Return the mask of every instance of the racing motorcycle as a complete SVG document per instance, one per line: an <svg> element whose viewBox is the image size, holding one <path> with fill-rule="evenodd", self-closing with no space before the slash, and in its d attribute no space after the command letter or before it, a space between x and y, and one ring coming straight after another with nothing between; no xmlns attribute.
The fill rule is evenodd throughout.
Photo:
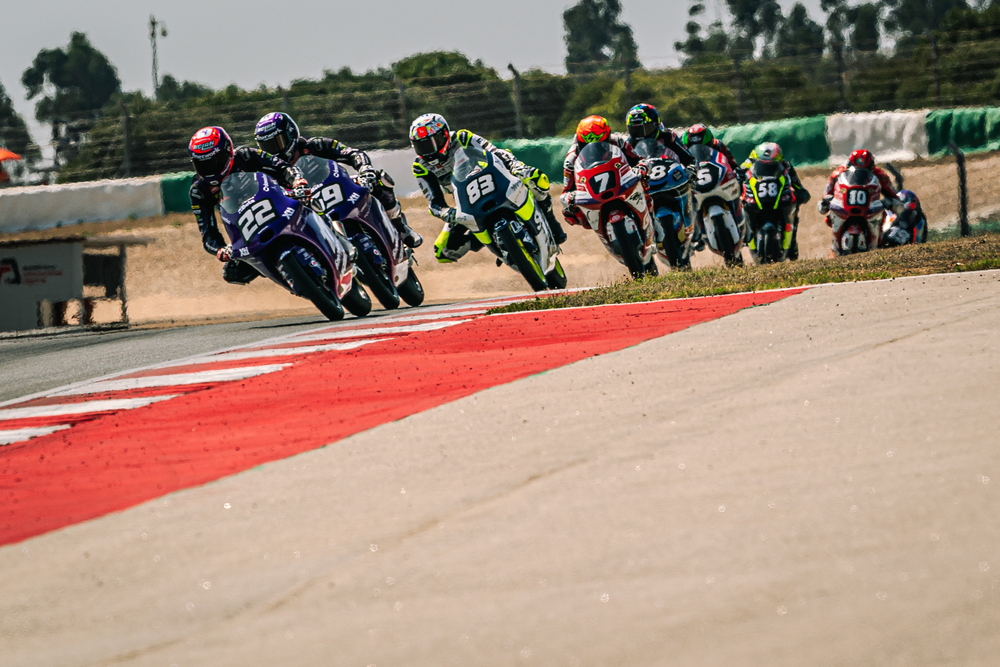
<svg viewBox="0 0 1000 667"><path fill-rule="evenodd" d="M673 156L654 139L648 138L637 143L634 150L648 166L648 189L653 205L654 220L657 224L657 252L663 261L674 269L690 268L691 243L694 227L689 194L690 186L688 171Z"/></svg>
<svg viewBox="0 0 1000 667"><path fill-rule="evenodd" d="M761 264L796 259L798 255L795 236L796 216L796 197L783 164L775 161L756 160L747 175L743 190L743 202L745 214L751 231L750 250L756 263Z"/></svg>
<svg viewBox="0 0 1000 667"><path fill-rule="evenodd" d="M867 251L878 246L881 241L882 228L886 213L884 204L880 197L881 186L877 177L871 170L852 166L841 174L835 184L833 196L829 203L828 221L833 231L832 249L838 255L847 255Z"/></svg>
<svg viewBox="0 0 1000 667"><path fill-rule="evenodd" d="M470 145L457 147L452 178L452 187L459 210L471 216L474 220L467 225L477 238L497 255L499 264L504 263L520 273L534 291L566 288L567 278L558 257L561 252L543 212L538 209L528 187L508 170L491 152Z"/></svg>
<svg viewBox="0 0 1000 667"><path fill-rule="evenodd" d="M690 150L695 162L694 205L696 213L696 224L702 225L709 250L723 257L727 266L743 266L741 253L746 225L740 206L740 185L736 175L722 154L703 144L695 144Z"/></svg>
<svg viewBox="0 0 1000 667"><path fill-rule="evenodd" d="M305 156L296 162L313 191L312 207L332 220L340 224L358 251L356 263L358 277L371 291L386 310L398 308L401 299L411 306L420 305L424 299L423 288L413 269L412 251L403 244L400 236L379 201L365 188L357 184L337 162L312 156Z"/></svg>
<svg viewBox="0 0 1000 667"><path fill-rule="evenodd" d="M926 243L928 229L926 218L922 213L917 195L913 192L908 190L898 190L899 199L902 205L902 212L898 213L891 209L886 210L886 217L882 227L882 241L879 247L893 247L909 244Z"/></svg>
<svg viewBox="0 0 1000 667"><path fill-rule="evenodd" d="M608 251L627 268L634 278L658 274L654 258L656 233L652 217L648 208L646 193L640 174L630 167L623 152L618 146L608 142L588 143L575 160L577 217L596 232Z"/></svg>
<svg viewBox="0 0 1000 667"><path fill-rule="evenodd" d="M310 300L330 321L344 318L344 307L357 317L367 315L372 309L371 299L360 282L354 279L354 270L347 247L335 236L328 222L305 204L289 197L274 179L262 173L238 172L229 175L222 184L221 215L232 244L232 257L250 264L263 275L295 294Z"/></svg>

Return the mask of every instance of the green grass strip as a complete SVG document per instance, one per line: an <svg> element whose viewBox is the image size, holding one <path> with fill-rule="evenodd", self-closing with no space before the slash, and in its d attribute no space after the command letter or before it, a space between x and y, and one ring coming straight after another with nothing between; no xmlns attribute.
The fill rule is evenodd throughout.
<svg viewBox="0 0 1000 667"><path fill-rule="evenodd" d="M639 280L624 280L590 290L562 295L543 296L490 309L489 314L648 301L749 292L830 283L851 282L955 272L1000 269L1000 233L874 251L847 257L732 268L721 267L669 273Z"/></svg>

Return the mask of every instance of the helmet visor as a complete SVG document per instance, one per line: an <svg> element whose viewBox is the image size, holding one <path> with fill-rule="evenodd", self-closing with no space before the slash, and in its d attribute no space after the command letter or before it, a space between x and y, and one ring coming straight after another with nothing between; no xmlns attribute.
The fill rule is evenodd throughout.
<svg viewBox="0 0 1000 667"><path fill-rule="evenodd" d="M228 151L220 150L210 156L202 158L193 156L192 160L196 172L203 177L213 177L224 176L231 159L231 155Z"/></svg>
<svg viewBox="0 0 1000 667"><path fill-rule="evenodd" d="M290 144L291 142L287 132L278 132L275 136L269 139L262 140L258 140L258 144L261 150L274 155L281 155Z"/></svg>
<svg viewBox="0 0 1000 667"><path fill-rule="evenodd" d="M422 156L429 156L440 152L447 146L448 138L446 134L442 132L422 138L412 140L412 145L417 155Z"/></svg>
<svg viewBox="0 0 1000 667"><path fill-rule="evenodd" d="M628 126L628 130L631 137L640 140L646 138L656 138L659 129L658 124L652 121L639 124L631 124Z"/></svg>

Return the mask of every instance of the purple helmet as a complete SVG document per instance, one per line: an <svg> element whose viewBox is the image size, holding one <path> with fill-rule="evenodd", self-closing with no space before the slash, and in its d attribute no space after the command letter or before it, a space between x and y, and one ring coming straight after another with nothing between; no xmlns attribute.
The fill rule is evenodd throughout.
<svg viewBox="0 0 1000 667"><path fill-rule="evenodd" d="M297 125L290 116L280 111L263 116L258 122L255 128L255 138L260 149L268 153L275 155L288 162L292 161L300 134Z"/></svg>

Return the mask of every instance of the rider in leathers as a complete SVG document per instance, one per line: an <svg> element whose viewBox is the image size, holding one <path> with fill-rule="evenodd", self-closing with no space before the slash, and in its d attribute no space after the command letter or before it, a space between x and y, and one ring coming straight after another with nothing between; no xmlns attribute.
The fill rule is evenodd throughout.
<svg viewBox="0 0 1000 667"><path fill-rule="evenodd" d="M628 130L628 144L634 148L639 142L652 137L665 152L665 156L678 162L685 166L693 165L693 158L679 137L670 129L665 127L660 121L658 113L655 107L649 104L639 104L630 109L626 117L626 123Z"/></svg>
<svg viewBox="0 0 1000 667"><path fill-rule="evenodd" d="M289 189L292 196L301 200L308 200L310 192L307 182L298 168L269 153L243 146L234 148L230 138L222 127L206 127L194 134L190 142L188 151L196 171L190 190L191 205L199 226L205 250L225 263L222 276L226 282L245 285L260 275L251 265L232 258L231 246L226 243L218 227L215 211L220 202L222 181L231 173L246 172L261 172L276 179L281 186Z"/></svg>
<svg viewBox="0 0 1000 667"><path fill-rule="evenodd" d="M792 220L793 224L790 240L783 237L782 243L789 248L788 258L794 260L798 259L797 229L799 221L798 217L799 207L811 199L810 193L805 189L792 164L785 159L780 145L774 142L763 142L753 149L745 161L739 166L745 174L751 173L754 163L760 160L767 162L771 161L780 163L782 168L787 176L795 198L795 207ZM745 177L743 182L748 182ZM783 235L789 232L782 232Z"/></svg>
<svg viewBox="0 0 1000 667"><path fill-rule="evenodd" d="M548 177L539 170L522 163L510 152L496 147L486 139L467 130L450 131L444 118L438 114L428 113L414 120L410 129L410 139L417 156L413 164L413 173L429 205L430 213L446 222L435 243L435 256L439 262L446 263L457 261L468 252L481 250L483 245L463 222L471 222L473 217L448 205L443 193L451 191L451 177L454 166L454 155L457 147L473 145L485 151L492 152L514 176L522 180L530 188L535 201L547 219L557 245L565 242L567 236L553 214Z"/></svg>
<svg viewBox="0 0 1000 667"><path fill-rule="evenodd" d="M577 128L574 142L566 156L563 167L564 172L563 191L561 198L565 220L571 225L586 224L577 214L578 208L575 203L576 191L575 163L579 154L588 143L607 141L619 147L622 151L630 167L636 168L645 177L645 166L641 159L635 152L626 135L612 134L607 120L600 116L592 115L580 121Z"/></svg>
<svg viewBox="0 0 1000 667"><path fill-rule="evenodd" d="M293 165L306 154L352 166L358 172L358 184L368 189L382 205L406 246L414 248L422 244L422 237L410 228L393 190L394 183L387 173L372 166L369 156L363 151L345 145L334 139L322 137L305 138L301 136L297 125L291 117L279 111L262 116L255 129L255 139L262 150L275 154Z"/></svg>
<svg viewBox="0 0 1000 667"><path fill-rule="evenodd" d="M835 191L835 186L840 175L851 168L865 169L873 173L879 181L882 197L888 200L889 206L900 207L899 196L894 189L889 174L882 169L876 166L874 158L871 152L865 149L859 149L852 152L848 159L847 163L838 167L831 173L823 197L817 205L819 212L824 215L828 213ZM831 223L828 215L825 222L829 227Z"/></svg>

